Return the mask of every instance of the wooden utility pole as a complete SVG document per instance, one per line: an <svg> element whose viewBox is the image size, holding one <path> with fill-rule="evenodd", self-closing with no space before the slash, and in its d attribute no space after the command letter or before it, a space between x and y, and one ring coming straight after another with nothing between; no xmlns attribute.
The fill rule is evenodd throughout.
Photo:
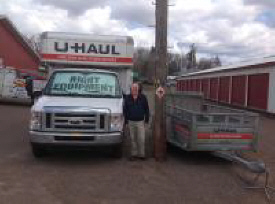
<svg viewBox="0 0 275 204"><path fill-rule="evenodd" d="M167 24L168 4L167 0L156 0L156 8L155 12L156 24L155 44L156 50L156 64L155 77L157 85L156 91L159 90L158 87L165 87L167 71ZM157 95L155 97L155 107L154 130L154 156L157 161L161 161L165 160L166 156L166 135L165 112L165 96Z"/></svg>

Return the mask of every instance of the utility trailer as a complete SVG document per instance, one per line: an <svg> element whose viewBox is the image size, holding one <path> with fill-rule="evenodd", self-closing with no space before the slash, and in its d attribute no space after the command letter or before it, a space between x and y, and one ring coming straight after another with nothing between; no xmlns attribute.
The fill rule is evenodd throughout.
<svg viewBox="0 0 275 204"><path fill-rule="evenodd" d="M244 150L257 151L258 146L259 116L258 114L242 110L233 109L222 106L213 105L204 103L203 95L195 92L184 92L182 93L168 93L166 97L166 111L167 141L173 145L177 146L186 151L235 151Z"/></svg>

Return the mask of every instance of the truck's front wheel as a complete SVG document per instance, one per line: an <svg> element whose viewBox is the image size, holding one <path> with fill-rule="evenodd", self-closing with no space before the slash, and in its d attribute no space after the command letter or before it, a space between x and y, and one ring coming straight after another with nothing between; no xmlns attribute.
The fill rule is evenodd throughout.
<svg viewBox="0 0 275 204"><path fill-rule="evenodd" d="M34 156L34 157L39 158L46 156L47 152L47 149L46 151L45 147L35 144L32 144L32 152Z"/></svg>
<svg viewBox="0 0 275 204"><path fill-rule="evenodd" d="M123 148L122 144L120 144L115 146L114 146L112 150L112 156L115 158L121 158L123 154Z"/></svg>

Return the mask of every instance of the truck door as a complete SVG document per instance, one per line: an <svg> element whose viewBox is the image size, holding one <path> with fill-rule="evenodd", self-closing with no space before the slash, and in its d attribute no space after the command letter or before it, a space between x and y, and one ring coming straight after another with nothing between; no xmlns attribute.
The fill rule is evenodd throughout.
<svg viewBox="0 0 275 204"><path fill-rule="evenodd" d="M121 69L117 71L118 75L122 89L125 94L129 94L130 93L130 89L132 82L132 70L129 68L124 68L126 69Z"/></svg>

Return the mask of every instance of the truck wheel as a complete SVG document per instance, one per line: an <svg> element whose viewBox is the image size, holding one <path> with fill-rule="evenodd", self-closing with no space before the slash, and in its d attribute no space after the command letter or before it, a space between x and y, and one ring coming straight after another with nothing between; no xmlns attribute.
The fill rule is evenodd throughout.
<svg viewBox="0 0 275 204"><path fill-rule="evenodd" d="M47 152L47 150L45 149L46 148L38 145L32 144L32 152L34 156L34 157L39 158L46 156Z"/></svg>
<svg viewBox="0 0 275 204"><path fill-rule="evenodd" d="M122 144L118 145L117 145L113 147L112 152L112 156L115 158L121 158L123 154L123 148Z"/></svg>

